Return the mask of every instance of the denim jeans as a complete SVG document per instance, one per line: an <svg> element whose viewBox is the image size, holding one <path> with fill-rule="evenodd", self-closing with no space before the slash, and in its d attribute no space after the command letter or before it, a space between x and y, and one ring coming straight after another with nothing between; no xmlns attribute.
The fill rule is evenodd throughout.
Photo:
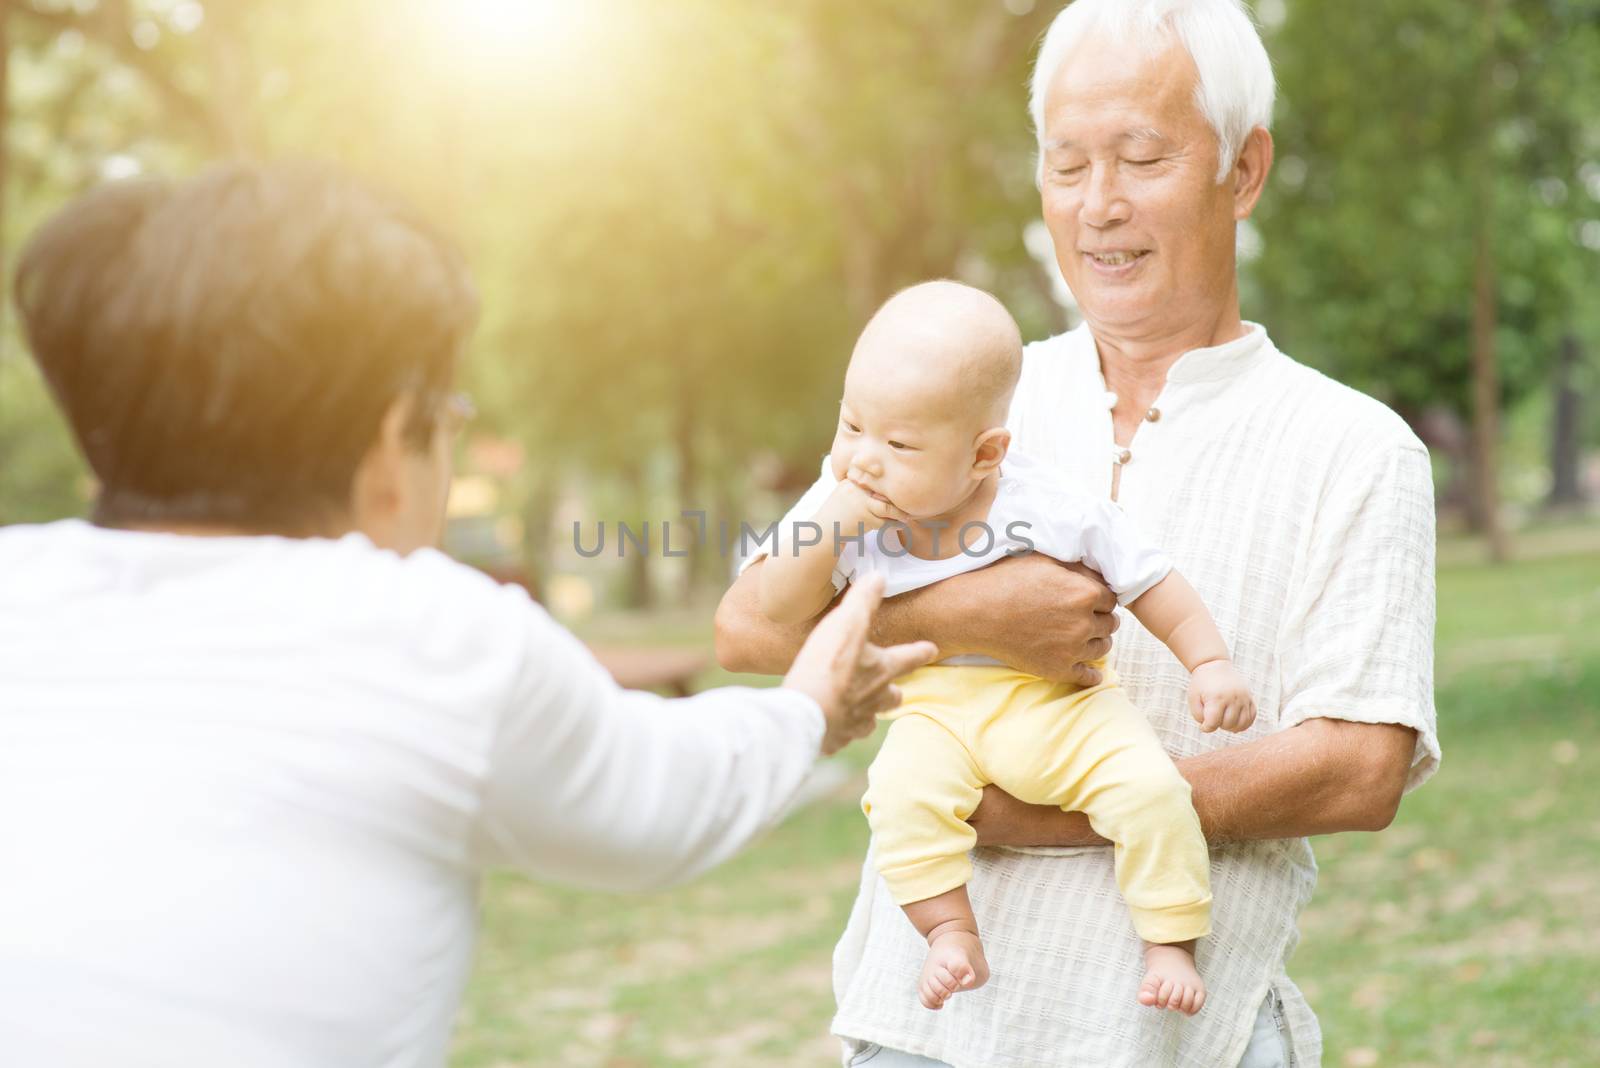
<svg viewBox="0 0 1600 1068"><path fill-rule="evenodd" d="M1237 1068L1287 1068L1288 1056L1285 1040L1277 1027L1273 1009L1273 1000L1270 994L1263 1003L1254 1023L1250 1041ZM864 1066L868 1068L950 1068L945 1062L869 1044L859 1051L849 1063L851 1067Z"/></svg>

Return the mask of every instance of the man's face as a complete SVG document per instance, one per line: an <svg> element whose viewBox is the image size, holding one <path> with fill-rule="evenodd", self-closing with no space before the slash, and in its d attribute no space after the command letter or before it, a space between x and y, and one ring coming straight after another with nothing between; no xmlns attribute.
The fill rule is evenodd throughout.
<svg viewBox="0 0 1600 1068"><path fill-rule="evenodd" d="M1064 60L1045 98L1043 138L1042 208L1063 276L1090 325L1115 335L1160 338L1222 313L1234 290L1235 224L1233 182L1215 182L1220 153L1216 138L1195 101L1196 67L1180 44L1146 57L1130 46L1091 39Z"/></svg>

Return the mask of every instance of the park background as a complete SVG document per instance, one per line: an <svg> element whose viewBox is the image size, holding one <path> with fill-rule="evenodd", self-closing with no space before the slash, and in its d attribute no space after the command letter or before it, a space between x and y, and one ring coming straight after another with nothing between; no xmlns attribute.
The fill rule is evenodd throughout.
<svg viewBox="0 0 1600 1068"><path fill-rule="evenodd" d="M457 556L528 586L598 647L687 666L697 687L729 681L708 659L711 611L729 573L715 537L666 558L659 525L686 509L764 525L810 481L829 442L842 371L855 332L878 303L905 283L948 275L994 290L1036 339L1077 321L1040 224L1024 87L1035 44L1059 5L1031 0L272 0L3 0L0 4L0 228L7 272L31 229L72 195L106 179L192 173L214 159L298 157L332 161L410 198L460 242L475 268L485 307L465 376L482 412L463 443L448 541ZM1600 466L1600 0L1259 0L1254 6L1279 78L1275 168L1258 211L1240 233L1243 307L1288 353L1394 406L1433 450L1440 515L1438 699L1444 766L1383 834L1318 839L1322 880L1291 969L1324 1021L1328 1065L1595 1065L1600 1056ZM830 1063L828 955L852 897L867 831L855 805L870 744L825 765L805 807L757 848L693 887L633 900L574 894L500 876L487 884L485 925L454 1065L812 1065ZM84 515L93 487L23 350L9 306L0 329L0 524ZM654 527L653 552L582 556L600 521Z"/></svg>

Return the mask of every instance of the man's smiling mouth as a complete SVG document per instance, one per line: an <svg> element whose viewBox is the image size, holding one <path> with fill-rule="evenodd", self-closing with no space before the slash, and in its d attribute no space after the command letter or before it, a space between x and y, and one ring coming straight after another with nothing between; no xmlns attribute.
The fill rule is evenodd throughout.
<svg viewBox="0 0 1600 1068"><path fill-rule="evenodd" d="M1149 254L1148 248L1139 250L1124 250L1100 252L1087 251L1083 254L1099 265L1110 267L1117 267L1129 265Z"/></svg>

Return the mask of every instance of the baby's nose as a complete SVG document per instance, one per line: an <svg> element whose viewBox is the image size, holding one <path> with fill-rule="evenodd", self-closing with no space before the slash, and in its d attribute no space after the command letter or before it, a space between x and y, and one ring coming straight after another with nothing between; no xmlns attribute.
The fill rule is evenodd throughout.
<svg viewBox="0 0 1600 1068"><path fill-rule="evenodd" d="M869 447L857 448L851 465L864 474L876 477L882 475L882 464L881 459L875 450Z"/></svg>

